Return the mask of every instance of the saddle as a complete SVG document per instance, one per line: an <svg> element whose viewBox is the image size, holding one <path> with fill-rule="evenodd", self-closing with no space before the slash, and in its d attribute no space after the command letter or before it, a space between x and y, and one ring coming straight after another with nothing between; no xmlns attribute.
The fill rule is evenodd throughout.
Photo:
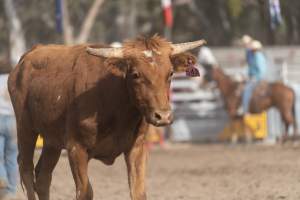
<svg viewBox="0 0 300 200"><path fill-rule="evenodd" d="M262 111L260 107L262 101L266 98L271 94L270 84L265 81L261 81L257 83L252 93L251 98L250 104L249 106L252 111L256 113L258 113ZM251 108L252 106L252 110Z"/></svg>
<svg viewBox="0 0 300 200"><path fill-rule="evenodd" d="M252 99L261 98L261 97L265 97L269 96L271 91L270 88L270 84L267 82L265 81L261 81L257 83L253 91L252 95Z"/></svg>

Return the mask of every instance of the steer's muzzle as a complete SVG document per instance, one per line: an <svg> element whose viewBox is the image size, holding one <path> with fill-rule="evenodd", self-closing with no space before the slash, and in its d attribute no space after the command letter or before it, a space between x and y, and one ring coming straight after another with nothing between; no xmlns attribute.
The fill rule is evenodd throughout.
<svg viewBox="0 0 300 200"><path fill-rule="evenodd" d="M169 124L172 123L173 119L173 115L171 110L154 110L150 115L148 122L154 125L155 126L164 126Z"/></svg>

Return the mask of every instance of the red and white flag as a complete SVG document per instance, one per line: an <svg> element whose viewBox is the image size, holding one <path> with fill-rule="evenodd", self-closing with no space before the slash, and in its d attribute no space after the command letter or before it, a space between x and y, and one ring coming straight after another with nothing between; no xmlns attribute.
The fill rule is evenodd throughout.
<svg viewBox="0 0 300 200"><path fill-rule="evenodd" d="M163 9L164 17L165 25L170 28L173 26L173 20L172 5L171 0L161 0L162 5Z"/></svg>

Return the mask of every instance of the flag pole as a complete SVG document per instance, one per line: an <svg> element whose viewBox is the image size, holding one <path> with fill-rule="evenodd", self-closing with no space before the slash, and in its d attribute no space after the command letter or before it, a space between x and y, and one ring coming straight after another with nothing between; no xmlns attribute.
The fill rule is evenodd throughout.
<svg viewBox="0 0 300 200"><path fill-rule="evenodd" d="M171 0L161 0L163 12L164 18L164 35L167 39L171 40L172 39L172 35L173 19L172 2Z"/></svg>

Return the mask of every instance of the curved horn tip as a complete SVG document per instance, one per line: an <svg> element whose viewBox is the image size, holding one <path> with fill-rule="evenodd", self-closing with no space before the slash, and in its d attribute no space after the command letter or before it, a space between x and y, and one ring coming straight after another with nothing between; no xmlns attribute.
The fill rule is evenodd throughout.
<svg viewBox="0 0 300 200"><path fill-rule="evenodd" d="M198 47L206 44L207 43L206 40L202 40L204 39L200 40L199 40L191 42L176 44L172 45L173 49L172 55L176 54L184 52Z"/></svg>
<svg viewBox="0 0 300 200"><path fill-rule="evenodd" d="M206 45L207 43L208 42L204 39L200 39L202 40L195 41L196 44L197 42L199 46ZM191 43L193 43L192 41Z"/></svg>

